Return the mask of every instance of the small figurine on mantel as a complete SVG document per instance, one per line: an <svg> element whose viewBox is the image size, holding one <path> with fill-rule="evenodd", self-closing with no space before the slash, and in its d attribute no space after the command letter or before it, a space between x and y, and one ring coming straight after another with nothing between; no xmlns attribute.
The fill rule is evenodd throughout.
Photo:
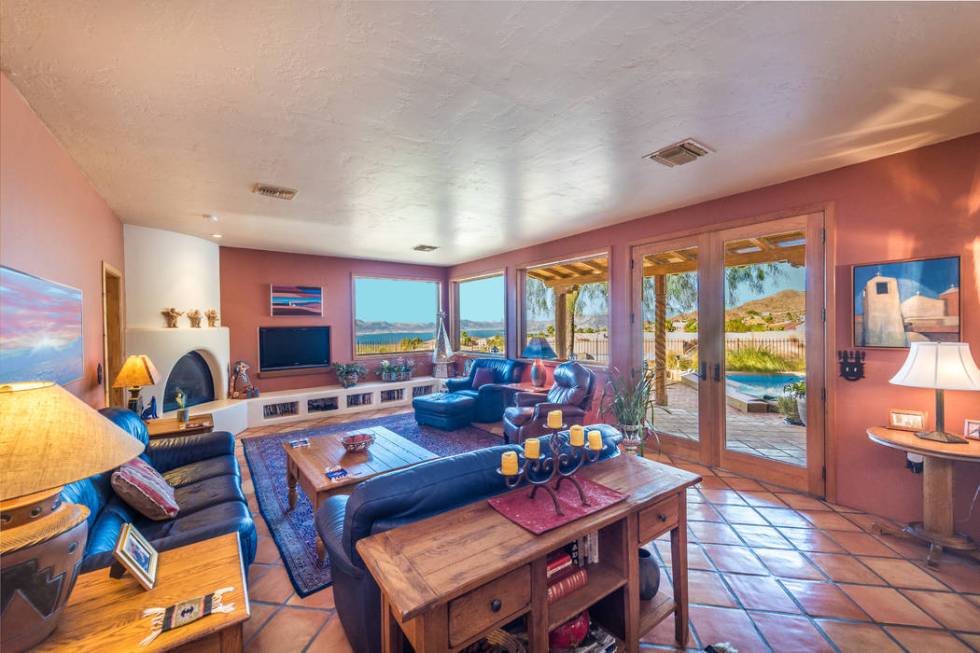
<svg viewBox="0 0 980 653"><path fill-rule="evenodd" d="M207 310L204 314L208 321L208 326L212 328L216 327L219 319L218 312L214 308Z"/></svg>
<svg viewBox="0 0 980 653"><path fill-rule="evenodd" d="M197 308L192 311L188 311L187 316L191 323L191 328L201 328L201 323L204 316Z"/></svg>
<svg viewBox="0 0 980 653"><path fill-rule="evenodd" d="M169 328L178 328L177 319L185 313L176 310L173 306L160 311L166 320L166 326Z"/></svg>

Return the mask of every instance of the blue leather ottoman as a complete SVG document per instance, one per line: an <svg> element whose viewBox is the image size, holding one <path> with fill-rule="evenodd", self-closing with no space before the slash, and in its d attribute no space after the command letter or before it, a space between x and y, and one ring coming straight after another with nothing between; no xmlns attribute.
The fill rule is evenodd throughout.
<svg viewBox="0 0 980 653"><path fill-rule="evenodd" d="M413 398L413 406L417 423L431 426L444 430L454 430L468 425L472 422L475 412L476 398L460 393L435 393Z"/></svg>

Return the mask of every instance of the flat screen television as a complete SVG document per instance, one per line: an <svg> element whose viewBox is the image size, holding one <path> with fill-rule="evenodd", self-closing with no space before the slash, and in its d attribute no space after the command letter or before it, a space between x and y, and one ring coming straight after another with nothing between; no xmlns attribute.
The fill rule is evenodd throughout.
<svg viewBox="0 0 980 653"><path fill-rule="evenodd" d="M294 370L325 367L330 366L330 326L311 326L307 327L259 327L259 371Z"/></svg>

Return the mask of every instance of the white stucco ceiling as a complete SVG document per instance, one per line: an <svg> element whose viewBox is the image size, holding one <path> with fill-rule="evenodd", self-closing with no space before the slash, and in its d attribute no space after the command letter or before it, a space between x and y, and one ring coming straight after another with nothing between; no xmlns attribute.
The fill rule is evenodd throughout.
<svg viewBox="0 0 980 653"><path fill-rule="evenodd" d="M4 0L0 17L3 68L124 222L204 235L220 230L223 245L450 264L980 131L980 6L976 3L587 3L325 3L284 0L64 1ZM672 170L642 159L642 154L690 136L717 150L709 158ZM251 194L254 182L268 182L300 189L292 203ZM411 251L419 242L441 246L433 253ZM216 226L201 219L207 212L221 216Z"/></svg>

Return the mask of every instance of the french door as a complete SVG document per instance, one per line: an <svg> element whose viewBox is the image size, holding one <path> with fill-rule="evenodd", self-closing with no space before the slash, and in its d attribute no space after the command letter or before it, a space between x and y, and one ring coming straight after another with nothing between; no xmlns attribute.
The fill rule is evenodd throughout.
<svg viewBox="0 0 980 653"><path fill-rule="evenodd" d="M668 452L770 482L824 495L824 356L825 342L823 213L813 213L702 233L633 247L634 361L648 370L654 380L653 424Z"/></svg>

